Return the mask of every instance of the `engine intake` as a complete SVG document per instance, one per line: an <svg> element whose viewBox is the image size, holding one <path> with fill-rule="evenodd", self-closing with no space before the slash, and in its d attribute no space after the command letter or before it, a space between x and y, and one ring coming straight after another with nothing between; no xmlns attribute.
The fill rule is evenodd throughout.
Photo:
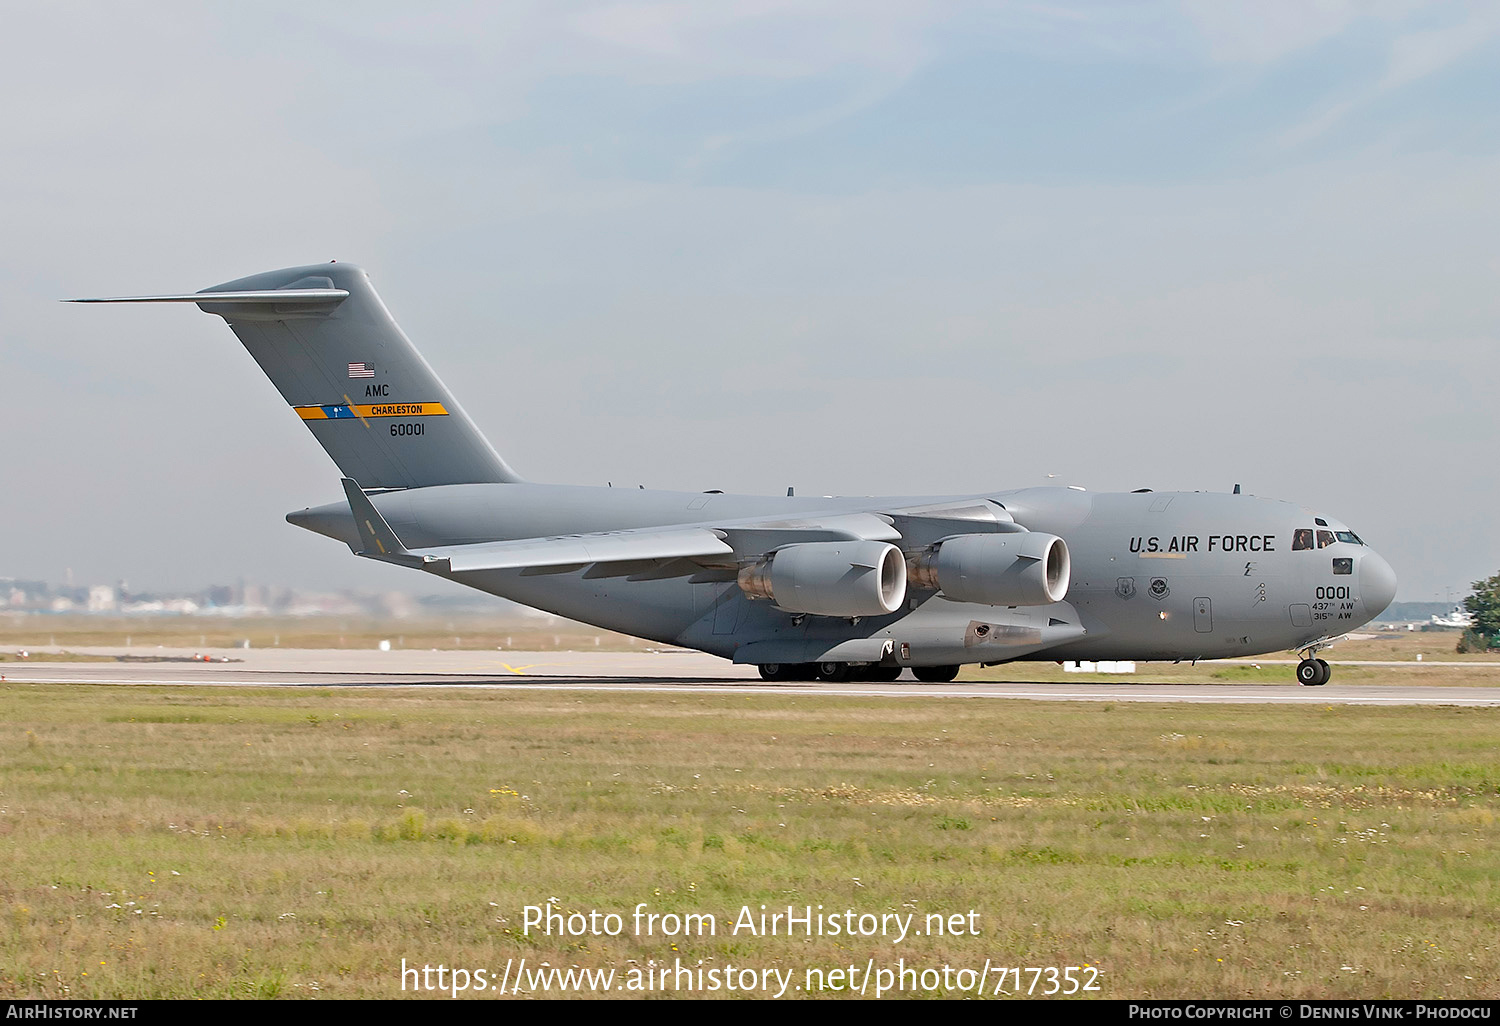
<svg viewBox="0 0 1500 1026"><path fill-rule="evenodd" d="M905 598L908 571L901 552L895 545L874 541L839 541L792 544L775 550L764 559L740 570L737 584L750 599L771 600L779 607L790 612L844 617L884 615L898 610Z"/></svg>
<svg viewBox="0 0 1500 1026"><path fill-rule="evenodd" d="M957 601L1010 606L1043 605L1061 601L1066 596L1070 579L1070 558L1066 544L1060 537L1034 532L960 535L940 541L908 562L908 577L913 588L940 589L947 598Z"/></svg>

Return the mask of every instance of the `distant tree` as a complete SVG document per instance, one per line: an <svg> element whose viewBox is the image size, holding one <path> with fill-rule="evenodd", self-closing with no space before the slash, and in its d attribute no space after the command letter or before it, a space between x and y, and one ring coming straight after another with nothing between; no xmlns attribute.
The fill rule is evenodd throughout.
<svg viewBox="0 0 1500 1026"><path fill-rule="evenodd" d="M1489 638L1471 628L1464 630L1457 644L1457 652L1463 654L1488 652L1491 647Z"/></svg>
<svg viewBox="0 0 1500 1026"><path fill-rule="evenodd" d="M1465 599L1464 606L1474 618L1472 631L1486 639L1492 647L1500 637L1500 572L1485 580L1477 581L1472 584L1473 593Z"/></svg>

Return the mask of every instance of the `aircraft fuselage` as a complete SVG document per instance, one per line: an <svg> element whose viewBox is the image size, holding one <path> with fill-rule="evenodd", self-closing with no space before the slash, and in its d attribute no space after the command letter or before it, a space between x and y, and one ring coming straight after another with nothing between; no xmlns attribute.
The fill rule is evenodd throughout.
<svg viewBox="0 0 1500 1026"><path fill-rule="evenodd" d="M731 569L701 570L653 579L646 573L602 572L598 566L468 572L445 575L478 589L597 626L714 653L741 662L881 661L918 665L1039 659L1177 660L1247 655L1298 648L1352 630L1379 614L1394 596L1395 577L1386 562L1339 523L1287 502L1218 493L1093 493L1060 487L944 497L769 497L524 484L476 484L402 490L370 496L397 534L411 547L571 535L673 524L716 524L772 516L818 519L853 512L905 508L924 503L994 502L1028 529L1063 537L1072 557L1071 579L1063 602L1030 606L997 606L947 600L940 592L909 589L903 607L890 615L857 618L799 615L745 595ZM357 545L350 507L336 504L289 515L290 521Z"/></svg>

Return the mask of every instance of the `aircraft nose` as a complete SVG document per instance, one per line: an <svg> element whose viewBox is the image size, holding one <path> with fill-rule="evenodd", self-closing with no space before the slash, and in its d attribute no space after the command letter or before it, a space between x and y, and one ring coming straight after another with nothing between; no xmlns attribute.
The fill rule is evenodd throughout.
<svg viewBox="0 0 1500 1026"><path fill-rule="evenodd" d="M1374 551L1367 551L1362 557L1359 568L1360 593L1368 616L1373 618L1385 610L1393 600L1397 589L1397 578L1389 563Z"/></svg>

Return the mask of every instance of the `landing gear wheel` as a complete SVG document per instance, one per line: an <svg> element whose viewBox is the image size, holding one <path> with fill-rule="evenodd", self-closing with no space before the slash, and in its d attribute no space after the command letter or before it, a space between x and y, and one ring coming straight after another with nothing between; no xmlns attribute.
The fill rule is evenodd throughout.
<svg viewBox="0 0 1500 1026"><path fill-rule="evenodd" d="M1296 673L1298 682L1305 686L1319 686L1325 684L1331 674L1331 670L1326 662L1316 659L1304 659L1298 663Z"/></svg>
<svg viewBox="0 0 1500 1026"><path fill-rule="evenodd" d="M913 673L917 680L929 683L944 683L953 682L961 668L957 665L941 666L913 667Z"/></svg>
<svg viewBox="0 0 1500 1026"><path fill-rule="evenodd" d="M876 682L893 682L898 679L902 671L902 666L881 666L877 665L871 668L867 676L868 680Z"/></svg>
<svg viewBox="0 0 1500 1026"><path fill-rule="evenodd" d="M817 679L827 682L842 682L848 680L851 672L849 663L840 662L821 662L816 665Z"/></svg>
<svg viewBox="0 0 1500 1026"><path fill-rule="evenodd" d="M761 664L758 668L762 680L777 682L796 681L807 681L816 679L816 668L814 664Z"/></svg>

